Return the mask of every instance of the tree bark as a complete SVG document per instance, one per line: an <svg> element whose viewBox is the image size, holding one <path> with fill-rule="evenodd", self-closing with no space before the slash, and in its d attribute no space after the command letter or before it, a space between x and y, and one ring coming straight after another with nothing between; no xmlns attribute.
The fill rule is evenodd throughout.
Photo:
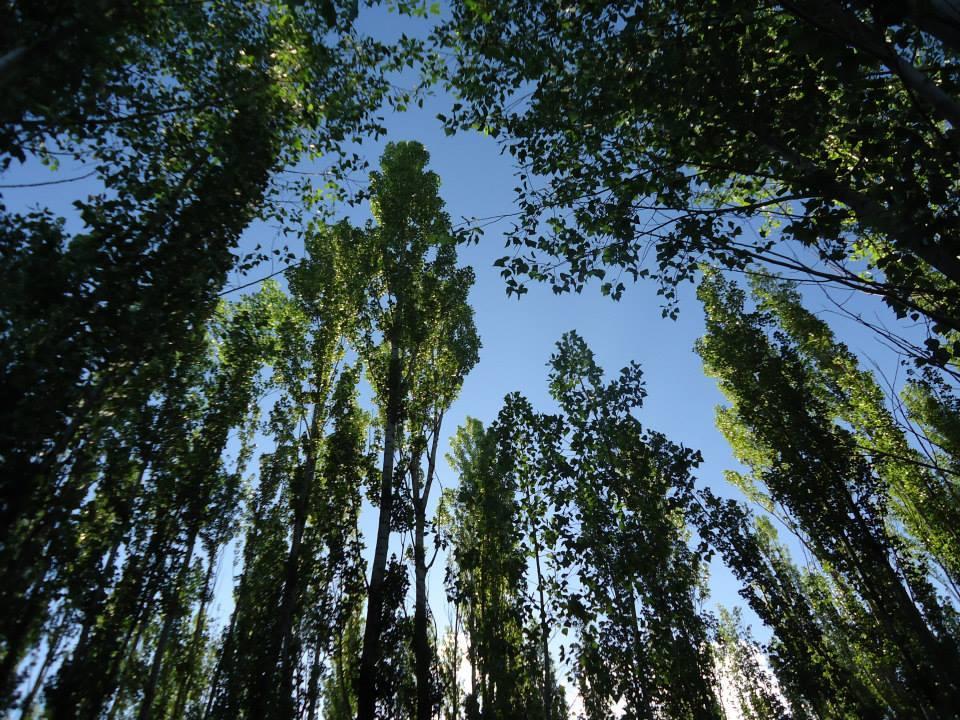
<svg viewBox="0 0 960 720"><path fill-rule="evenodd" d="M539 539L531 516L529 519L534 550L535 567L539 600L539 607L542 653L543 658L542 699L544 706L544 720L552 720L552 683L550 671L549 638L549 632L546 611L545 595L543 585L543 576L541 564L541 549ZM526 494L527 513L531 513L531 501L529 489Z"/></svg>
<svg viewBox="0 0 960 720"><path fill-rule="evenodd" d="M60 646L66 621L63 621L56 629L49 641L49 645L43 662L38 671L30 690L20 704L20 720L31 717L33 704L39 694L48 671L59 651Z"/></svg>
<svg viewBox="0 0 960 720"><path fill-rule="evenodd" d="M460 602L458 598L455 602L452 671L451 685L452 693L452 716L455 720L459 720L459 684L458 680L459 670L459 642L460 614Z"/></svg>
<svg viewBox="0 0 960 720"><path fill-rule="evenodd" d="M442 421L442 413L435 418L430 452L428 458L427 476L421 488L419 458L413 468L412 475L415 517L414 557L415 565L415 603L413 648L415 657L415 671L417 686L417 720L430 720L432 709L431 654L427 631L428 627L426 581L427 569L425 557L425 538L426 510L435 470L440 426Z"/></svg>
<svg viewBox="0 0 960 720"><path fill-rule="evenodd" d="M308 684L307 695L307 720L316 720L316 712L319 696L319 681L321 669L320 639L318 634L316 645L314 649L314 655Z"/></svg>
<svg viewBox="0 0 960 720"><path fill-rule="evenodd" d="M357 720L374 720L376 704L376 667L381 655L380 644L384 599L384 584L391 529L391 517L393 502L393 481L396 434L400 418L402 383L398 328L391 332L391 350L388 372L388 392L383 461L381 477L380 502L377 539L368 592L367 608L357 690L358 705Z"/></svg>
<svg viewBox="0 0 960 720"><path fill-rule="evenodd" d="M276 637L279 647L281 678L276 689L269 684L263 689L267 692L275 691L281 694L280 701L285 702L284 693L293 686L292 674L295 662L294 653L293 621L298 602L297 594L303 540L317 461L317 444L322 423L320 392L314 404L307 441L307 453L293 489L294 523L287 560Z"/></svg>
<svg viewBox="0 0 960 720"><path fill-rule="evenodd" d="M213 676L209 684L209 690L202 718L202 720L207 720L211 717L217 698L217 688L224 673L224 666L232 652L236 627L239 611L236 607L231 616L231 621L226 633L214 671Z"/></svg>

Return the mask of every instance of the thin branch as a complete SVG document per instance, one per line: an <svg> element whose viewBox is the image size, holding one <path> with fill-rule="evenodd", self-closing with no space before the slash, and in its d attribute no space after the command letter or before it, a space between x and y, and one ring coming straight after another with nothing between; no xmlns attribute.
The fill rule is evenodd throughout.
<svg viewBox="0 0 960 720"><path fill-rule="evenodd" d="M0 184L0 189L30 188L62 184L80 181L91 177L96 174L97 170L93 170L83 175L66 179L47 181L32 183L10 184Z"/></svg>

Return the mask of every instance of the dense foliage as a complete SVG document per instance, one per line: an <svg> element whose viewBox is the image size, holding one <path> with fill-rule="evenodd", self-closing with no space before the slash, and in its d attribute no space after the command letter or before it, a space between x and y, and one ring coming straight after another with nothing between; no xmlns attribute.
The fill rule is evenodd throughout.
<svg viewBox="0 0 960 720"><path fill-rule="evenodd" d="M916 351L920 359L940 365L958 352L956 333L960 327L960 261L957 256L960 89L960 17L950 3L927 1L905 3L811 0L778 3L741 0L623 2L552 2L461 0L439 37L459 50L450 80L463 99L447 120L452 127L481 127L498 136L520 166L519 218L509 238L516 252L502 261L509 288L521 293L526 279L549 281L557 291L578 288L599 277L604 292L618 296L624 291L623 276L657 278L673 312L677 282L694 277L700 261L740 270L759 260L817 282L825 280L883 298L898 312L930 320L930 342Z"/></svg>

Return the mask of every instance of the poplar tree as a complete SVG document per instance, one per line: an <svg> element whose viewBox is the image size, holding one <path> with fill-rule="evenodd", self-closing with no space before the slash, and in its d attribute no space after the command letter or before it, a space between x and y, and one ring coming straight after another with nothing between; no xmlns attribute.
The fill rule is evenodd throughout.
<svg viewBox="0 0 960 720"><path fill-rule="evenodd" d="M466 299L474 278L472 268L456 269L456 254L451 244L439 249L428 283L421 312L435 320L416 350L417 362L411 381L410 432L410 499L414 513L413 545L415 585L414 633L413 644L417 682L417 720L430 720L440 699L440 690L436 675L436 653L428 635L427 573L434 562L426 557L427 508L437 472L438 449L444 414L457 395L464 378L476 363L480 344L473 321L473 312ZM426 454L424 469L421 454Z"/></svg>
<svg viewBox="0 0 960 720"><path fill-rule="evenodd" d="M960 496L957 487L957 477L950 472L949 463L930 462L907 440L910 429L899 424L886 404L886 395L871 372L862 368L856 357L845 344L838 341L826 323L804 308L795 285L757 276L750 283L760 309L772 312L774 322L788 337L807 366L812 391L820 394L837 421L849 424L854 432L858 450L868 457L875 471L887 488L892 517L917 546L942 569L948 582L956 587L960 578Z"/></svg>
<svg viewBox="0 0 960 720"><path fill-rule="evenodd" d="M316 715L320 700L320 678L336 637L343 631L362 594L358 521L362 488L373 468L366 438L368 419L356 403L359 368L344 365L347 342L355 337L365 278L321 229L307 238L308 259L289 275L291 295L276 294L272 309L278 331L276 356L272 362L272 385L280 395L271 410L270 429L276 448L261 458L261 472L244 549L244 570L237 589L235 610L224 640L207 712L210 717L249 717L294 718L305 708Z"/></svg>
<svg viewBox="0 0 960 720"><path fill-rule="evenodd" d="M541 646L534 631L532 643L528 627L531 622L526 597L530 590L524 541L524 523L515 475L507 472L500 452L499 421L486 430L479 421L470 418L457 431L451 443L450 463L458 475L458 486L445 498L444 512L450 527L446 531L450 545L447 578L448 597L456 606L466 645L466 653L472 680L462 701L468 718L542 717L542 662L531 666L528 648L532 645L534 658L539 656ZM454 675L450 683L460 682Z"/></svg>
<svg viewBox="0 0 960 720"><path fill-rule="evenodd" d="M378 129L370 114L387 95L386 69L399 57L415 51L415 42L392 47L355 34L356 7L350 3L224 2L205 3L117 2L105 0L93 4L12 2L0 9L0 83L6 99L0 118L0 166L13 168L28 157L54 167L63 154L90 167L95 189L76 198L74 223L43 208L15 211L0 206L0 277L7 289L0 304L0 466L0 568L6 581L0 595L0 668L5 698L12 692L15 669L46 629L62 626L58 597L78 595L77 583L87 570L75 567L77 556L90 563L123 561L125 541L108 542L96 551L75 532L77 519L94 511L106 520L110 503L129 506L113 529L123 538L123 525L151 503L153 475L145 469L162 457L179 400L158 401L181 383L191 363L202 363L202 336L231 269L249 269L263 254L237 258L239 236L254 219L274 219L289 229L301 220L281 198L287 183L278 180L278 171L308 155L336 156L346 136ZM359 160L345 155L336 161L338 178ZM153 553L176 541L158 535ZM108 483L97 480L109 457Z"/></svg>
<svg viewBox="0 0 960 720"><path fill-rule="evenodd" d="M563 336L550 360L550 391L561 407L563 428L553 442L562 461L547 465L551 478L547 491L553 502L555 550L559 567L572 569L575 577L562 594L563 622L578 628L578 677L588 717L604 717L612 703L621 702L630 717L720 718L720 709L713 687L713 660L709 651L706 621L698 609L704 570L700 553L688 547L687 510L693 489L692 469L700 462L699 454L676 445L658 432L645 430L631 413L642 405L646 392L640 367L635 363L621 370L616 378L606 383L590 348L575 332Z"/></svg>
<svg viewBox="0 0 960 720"><path fill-rule="evenodd" d="M75 608L80 628L74 647L51 682L46 697L47 712L55 717L97 717L108 709L112 715L136 699L137 691L131 687L131 667L137 665L140 644L154 648L152 660L146 662L142 706L150 708L166 655L185 608L202 601L193 579L195 554L206 551L209 566L218 547L230 537L232 521L238 509L240 477L249 453L241 448L234 471L224 467L224 454L230 433L247 427L257 386L255 376L268 351L269 326L258 309L264 297L259 294L223 310L223 318L214 330L218 345L201 365L188 357L190 384L179 386L180 395L159 396L158 442L149 448L122 496L111 491L111 465L107 465L77 530L83 546L90 542L90 569L98 585L88 593L76 592L73 598L86 601ZM159 619L152 642L147 641L155 616ZM105 537L95 531L105 523Z"/></svg>
<svg viewBox="0 0 960 720"><path fill-rule="evenodd" d="M382 416L384 444L378 506L378 530L369 584L363 646L358 677L358 720L372 720L378 700L387 699L377 688L377 665L381 658L383 626L393 611L384 604L384 586L391 532L395 526L395 498L407 472L413 472L414 493L411 497L416 537L417 606L415 624L416 662L419 690L418 713L430 712L426 632L424 522L442 414L457 392L463 377L475 361L479 345L465 297L472 282L472 271L456 269L455 236L439 195L439 177L425 169L429 156L419 142L388 144L381 161L381 170L371 174L371 205L375 222L360 230L339 226L341 242L353 242L369 265L368 298L365 319L367 332L360 346ZM432 439L426 478L420 487L420 461L429 434ZM396 463L396 454L402 449L410 464Z"/></svg>
<svg viewBox="0 0 960 720"><path fill-rule="evenodd" d="M960 654L950 618L951 611L938 597L922 565L912 558L901 536L888 524L890 488L881 467L860 452L855 432L838 422L820 384L791 339L773 332L774 322L769 313L746 311L744 293L713 273L702 282L699 293L707 312L707 334L696 346L709 372L718 379L732 406L720 412L721 428L752 475L745 486L770 510L780 509L827 573L865 638L882 638L883 648L877 650L897 695L895 706L900 713L910 708L915 717L952 717L957 706L957 670Z"/></svg>

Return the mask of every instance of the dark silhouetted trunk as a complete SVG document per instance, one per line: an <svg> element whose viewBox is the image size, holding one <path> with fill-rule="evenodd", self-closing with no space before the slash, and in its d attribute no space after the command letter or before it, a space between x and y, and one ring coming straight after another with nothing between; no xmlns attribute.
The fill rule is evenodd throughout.
<svg viewBox="0 0 960 720"><path fill-rule="evenodd" d="M415 605L413 645L415 661L415 673L417 685L417 720L430 720L433 706L433 685L431 675L431 665L432 657L428 635L428 616L426 586L426 577L428 569L425 558L425 537L426 511L435 470L440 426L442 421L442 414L435 419L434 424L426 478L421 488L419 458L417 458L412 474L415 518L414 556L415 568Z"/></svg>
<svg viewBox="0 0 960 720"><path fill-rule="evenodd" d="M148 680L145 686L138 716L140 720L148 720L151 716L153 703L161 676L164 658L175 624L181 613L179 594L185 584L192 561L199 527L199 523L194 523L186 542L184 556L175 583L169 589L165 599L164 618L153 656Z"/></svg>
<svg viewBox="0 0 960 720"><path fill-rule="evenodd" d="M388 373L388 391L387 406L377 539L368 592L367 608L357 689L358 705L357 720L374 720L376 704L376 665L380 658L380 639L382 627L384 598L383 594L391 525L395 444L401 406L401 368L398 338L399 334L395 329L391 338L391 351Z"/></svg>
<svg viewBox="0 0 960 720"><path fill-rule="evenodd" d="M195 675L195 666L198 652L203 639L203 634L206 621L206 608L212 594L213 575L216 562L216 552L212 552L208 564L204 581L200 604L197 610L193 633L191 638L185 672L179 684L173 708L172 718L180 718L184 716L184 711L192 686Z"/></svg>

